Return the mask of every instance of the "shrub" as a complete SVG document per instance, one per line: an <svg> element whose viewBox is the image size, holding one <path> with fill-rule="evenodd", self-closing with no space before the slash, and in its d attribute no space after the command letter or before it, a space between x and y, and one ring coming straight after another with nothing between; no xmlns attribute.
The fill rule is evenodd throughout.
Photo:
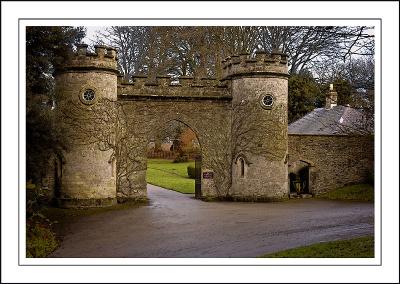
<svg viewBox="0 0 400 284"><path fill-rule="evenodd" d="M174 160L173 162L176 163L187 162L189 159L188 155L184 154L179 154Z"/></svg>
<svg viewBox="0 0 400 284"><path fill-rule="evenodd" d="M45 195L43 190L41 187L34 184L29 181L28 181L26 185L26 210L27 218L29 218L36 215L43 207L45 202Z"/></svg>
<svg viewBox="0 0 400 284"><path fill-rule="evenodd" d="M45 217L42 213L44 207L46 203L46 195L42 187L32 183L31 181L28 181L26 185L26 257L46 257L58 247L58 243L54 234L51 229L52 224L50 220Z"/></svg>
<svg viewBox="0 0 400 284"><path fill-rule="evenodd" d="M195 167L191 165L187 166L187 171L189 178L194 179L195 179Z"/></svg>
<svg viewBox="0 0 400 284"><path fill-rule="evenodd" d="M55 236L53 232L42 224L35 223L27 225L27 232L26 257L46 257L57 248L58 244Z"/></svg>

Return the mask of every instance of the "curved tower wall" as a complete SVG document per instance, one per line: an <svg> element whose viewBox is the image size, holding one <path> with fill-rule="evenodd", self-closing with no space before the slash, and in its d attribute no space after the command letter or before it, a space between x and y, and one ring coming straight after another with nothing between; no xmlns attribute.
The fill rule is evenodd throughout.
<svg viewBox="0 0 400 284"><path fill-rule="evenodd" d="M61 190L58 200L61 207L85 207L108 206L116 203L116 177L115 160L112 155L112 150L108 150L95 141L100 133L108 133L110 124L104 125L96 119L102 111L100 105L105 98L108 102L117 101L117 59L115 49L102 46L95 46L95 53L87 53L87 45L79 45L76 52L68 60L56 73L56 92L58 113L65 113L59 117L70 149L63 154L65 162L62 167ZM92 135L87 129L96 129L96 134ZM88 127L78 127L88 122Z"/></svg>
<svg viewBox="0 0 400 284"><path fill-rule="evenodd" d="M235 199L252 200L276 200L288 197L287 161L288 145L287 124L288 100L288 72L286 55L278 52L270 54L260 52L252 59L247 53L239 56L233 56L225 60L224 65L225 79L231 79L232 105L232 147L233 151L232 174L232 195Z"/></svg>

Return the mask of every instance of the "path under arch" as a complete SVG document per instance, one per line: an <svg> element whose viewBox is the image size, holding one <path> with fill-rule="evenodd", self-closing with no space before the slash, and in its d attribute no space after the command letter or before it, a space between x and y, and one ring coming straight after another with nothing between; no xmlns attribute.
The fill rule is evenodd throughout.
<svg viewBox="0 0 400 284"><path fill-rule="evenodd" d="M154 186L148 184L148 195L151 201L149 205L138 208L106 212L81 218L69 226L60 248L53 253L51 257L156 257L254 257L267 253L318 242L349 238L367 235L373 235L374 229L373 223L374 215L373 203L329 201L312 199L300 199L283 202L267 203L219 202L205 202L194 199L192 195L186 195Z"/></svg>

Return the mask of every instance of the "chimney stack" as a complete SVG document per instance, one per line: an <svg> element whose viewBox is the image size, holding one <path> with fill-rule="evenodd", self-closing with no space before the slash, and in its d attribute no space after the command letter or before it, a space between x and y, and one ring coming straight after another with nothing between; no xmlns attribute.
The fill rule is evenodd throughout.
<svg viewBox="0 0 400 284"><path fill-rule="evenodd" d="M333 84L330 84L330 90L328 94L326 96L326 103L325 107L326 109L330 109L336 106L337 106L337 92L334 91Z"/></svg>

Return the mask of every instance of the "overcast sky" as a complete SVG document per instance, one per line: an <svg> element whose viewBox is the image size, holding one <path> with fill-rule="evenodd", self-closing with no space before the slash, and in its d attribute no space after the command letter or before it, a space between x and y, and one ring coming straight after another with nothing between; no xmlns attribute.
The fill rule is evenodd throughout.
<svg viewBox="0 0 400 284"><path fill-rule="evenodd" d="M83 42L90 45L95 38L96 32L99 31L104 31L106 27L104 26L85 26L86 30L87 28L86 36L83 40Z"/></svg>

